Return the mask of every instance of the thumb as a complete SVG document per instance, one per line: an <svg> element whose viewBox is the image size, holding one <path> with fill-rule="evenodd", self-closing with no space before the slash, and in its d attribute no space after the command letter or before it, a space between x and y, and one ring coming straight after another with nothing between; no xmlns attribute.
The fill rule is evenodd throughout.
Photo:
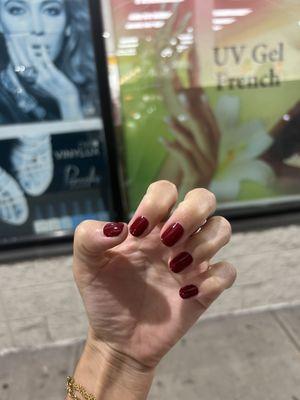
<svg viewBox="0 0 300 400"><path fill-rule="evenodd" d="M106 222L102 221L86 220L79 224L75 231L74 238L74 244L73 248L74 254L74 258L90 266L96 265L98 268L101 267L101 262L105 262L104 252L120 244L127 238L128 232L128 225L122 222Z"/></svg>

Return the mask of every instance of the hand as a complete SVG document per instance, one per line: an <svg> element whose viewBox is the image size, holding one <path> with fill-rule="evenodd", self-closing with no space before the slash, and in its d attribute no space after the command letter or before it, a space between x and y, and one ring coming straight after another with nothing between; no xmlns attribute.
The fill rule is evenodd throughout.
<svg viewBox="0 0 300 400"><path fill-rule="evenodd" d="M172 16L167 22L164 28L159 31L156 40L156 52L157 74L161 90L169 116L166 120L171 132L174 136L174 140L160 139L170 154L170 158L174 160L173 165L167 160L161 171L160 177L171 176L171 181L177 181L181 194L197 186L205 187L209 186L217 167L218 159L220 136L219 128L204 91L201 86L199 58L194 43L182 55L178 50L179 37L186 31L192 16L186 13L182 18L184 11L180 13L180 8L178 4L174 9ZM168 54L162 55L168 48ZM179 168L182 175L177 174ZM172 177L172 170L176 177Z"/></svg>
<svg viewBox="0 0 300 400"><path fill-rule="evenodd" d="M29 35L7 35L6 38L7 45L11 61L14 67L21 66L28 68L32 67L35 69L37 76L34 87L40 90L57 101L62 115L62 119L80 119L82 115L78 90L74 84L59 70L57 68L49 57L47 49L41 41L38 48L33 47Z"/></svg>
<svg viewBox="0 0 300 400"><path fill-rule="evenodd" d="M222 217L210 217L216 207L214 195L205 189L195 189L186 194L185 198L169 216L170 211L177 201L177 188L169 181L159 181L150 185L129 224L129 228L137 237L128 232L128 227L125 223L118 231L118 225L112 225L115 236L108 237L104 235L103 228L107 229L106 222L86 221L79 225L75 232L73 273L87 313L90 327L89 339L93 346L105 352L129 365L133 363L139 368L154 369L161 359L191 327L219 295L233 284L237 273L231 265L225 262L211 264L211 260L221 247L229 241L231 232L229 223ZM162 243L160 236L174 223L179 223L184 230L180 239L172 246ZM134 220L140 216L145 216L150 223L142 234L134 226ZM170 261L183 252L189 252L182 257L186 268L179 273L179 265ZM194 233L207 221L199 233ZM189 286L189 291L180 289ZM182 298L189 295L193 297Z"/></svg>
<svg viewBox="0 0 300 400"><path fill-rule="evenodd" d="M220 133L216 120L211 110L206 97L201 87L188 89L178 89L177 95L182 107L181 115L185 114L188 118L192 119L195 123L193 127L186 126L183 122L180 121L180 117L174 115L166 120L166 122L174 136L174 140L169 140L161 136L160 140L182 171L182 177L180 185L180 196L195 187L208 187L215 173L218 163L218 157Z"/></svg>

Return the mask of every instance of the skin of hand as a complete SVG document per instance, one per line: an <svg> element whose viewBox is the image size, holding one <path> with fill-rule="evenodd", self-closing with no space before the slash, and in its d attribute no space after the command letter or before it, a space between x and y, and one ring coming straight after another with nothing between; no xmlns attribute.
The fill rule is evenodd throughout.
<svg viewBox="0 0 300 400"><path fill-rule="evenodd" d="M50 58L47 50L41 42L39 47L34 48L30 42L30 35L24 35L22 36L18 35L7 35L7 39L8 49L11 61L14 67L17 66L34 67L37 72L37 80L33 86L40 90L46 95L48 95L57 101L62 115L62 119L80 119L82 115L78 90L74 84L58 69Z"/></svg>
<svg viewBox="0 0 300 400"><path fill-rule="evenodd" d="M102 365L108 361L111 370L115 371L120 364L127 371L129 378L124 379L130 387L129 393L134 393L135 382L128 383L137 372L151 376L137 395L122 396L123 399L144 399L149 389L155 368L163 357L194 324L216 298L226 289L232 286L236 277L236 269L228 262L210 263L213 256L230 240L231 230L229 222L222 217L209 217L215 212L216 204L214 195L205 189L197 188L187 193L183 201L176 206L178 195L176 186L172 182L162 180L151 184L128 225L95 221L84 221L75 231L73 274L84 304L89 323L89 333L83 360L89 360L91 365ZM78 380L83 379L87 385L88 373L82 360L75 375ZM171 243L170 236L166 238L166 230L175 224L176 232L182 232L176 243ZM185 298L182 288L193 284L193 297ZM180 272L174 258L185 254L185 268L181 265ZM92 392L102 393L101 385L90 384L89 387ZM115 236L107 236L103 233L110 227ZM143 226L135 227L138 217ZM97 375L93 369L93 379L97 381ZM140 375L136 382L144 382Z"/></svg>

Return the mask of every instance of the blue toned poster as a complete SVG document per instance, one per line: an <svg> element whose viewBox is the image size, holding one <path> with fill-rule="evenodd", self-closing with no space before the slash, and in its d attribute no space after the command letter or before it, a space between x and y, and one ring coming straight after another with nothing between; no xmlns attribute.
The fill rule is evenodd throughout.
<svg viewBox="0 0 300 400"><path fill-rule="evenodd" d="M1 149L5 157L2 157L2 168L0 178L6 183L1 186L0 229L0 239L16 236L23 236L37 234L48 234L54 231L73 231L78 224L85 219L108 219L110 206L109 181L109 176L106 165L106 159L104 142L97 130L88 132L67 133L44 136L36 145L29 136L22 141L18 139L9 139L1 142Z"/></svg>
<svg viewBox="0 0 300 400"><path fill-rule="evenodd" d="M110 219L112 210L112 199L106 140L101 111L88 0L9 0L0 2L0 199L0 243L29 238L33 239L38 235L50 235L58 231L71 234L80 221L89 218Z"/></svg>

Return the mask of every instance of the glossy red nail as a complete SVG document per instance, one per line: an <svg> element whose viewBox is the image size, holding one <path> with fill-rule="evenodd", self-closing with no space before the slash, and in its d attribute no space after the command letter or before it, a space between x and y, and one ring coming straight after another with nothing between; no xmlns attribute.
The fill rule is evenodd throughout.
<svg viewBox="0 0 300 400"><path fill-rule="evenodd" d="M193 257L187 252L183 252L179 254L174 258L170 261L169 266L173 273L178 273L182 271L193 262Z"/></svg>
<svg viewBox="0 0 300 400"><path fill-rule="evenodd" d="M137 237L142 235L147 228L149 224L149 222L147 218L143 216L137 217L130 227L130 232L133 236Z"/></svg>
<svg viewBox="0 0 300 400"><path fill-rule="evenodd" d="M122 231L124 226L124 223L118 222L114 222L112 223L107 223L103 228L103 234L108 237L115 237L121 234Z"/></svg>
<svg viewBox="0 0 300 400"><path fill-rule="evenodd" d="M184 232L184 230L181 224L177 223L174 223L166 229L166 231L162 234L161 239L163 243L164 244L169 247L173 246L182 236Z"/></svg>
<svg viewBox="0 0 300 400"><path fill-rule="evenodd" d="M186 286L181 288L179 292L180 296L184 299L185 299L196 296L199 292L197 286L193 285L188 285Z"/></svg>

